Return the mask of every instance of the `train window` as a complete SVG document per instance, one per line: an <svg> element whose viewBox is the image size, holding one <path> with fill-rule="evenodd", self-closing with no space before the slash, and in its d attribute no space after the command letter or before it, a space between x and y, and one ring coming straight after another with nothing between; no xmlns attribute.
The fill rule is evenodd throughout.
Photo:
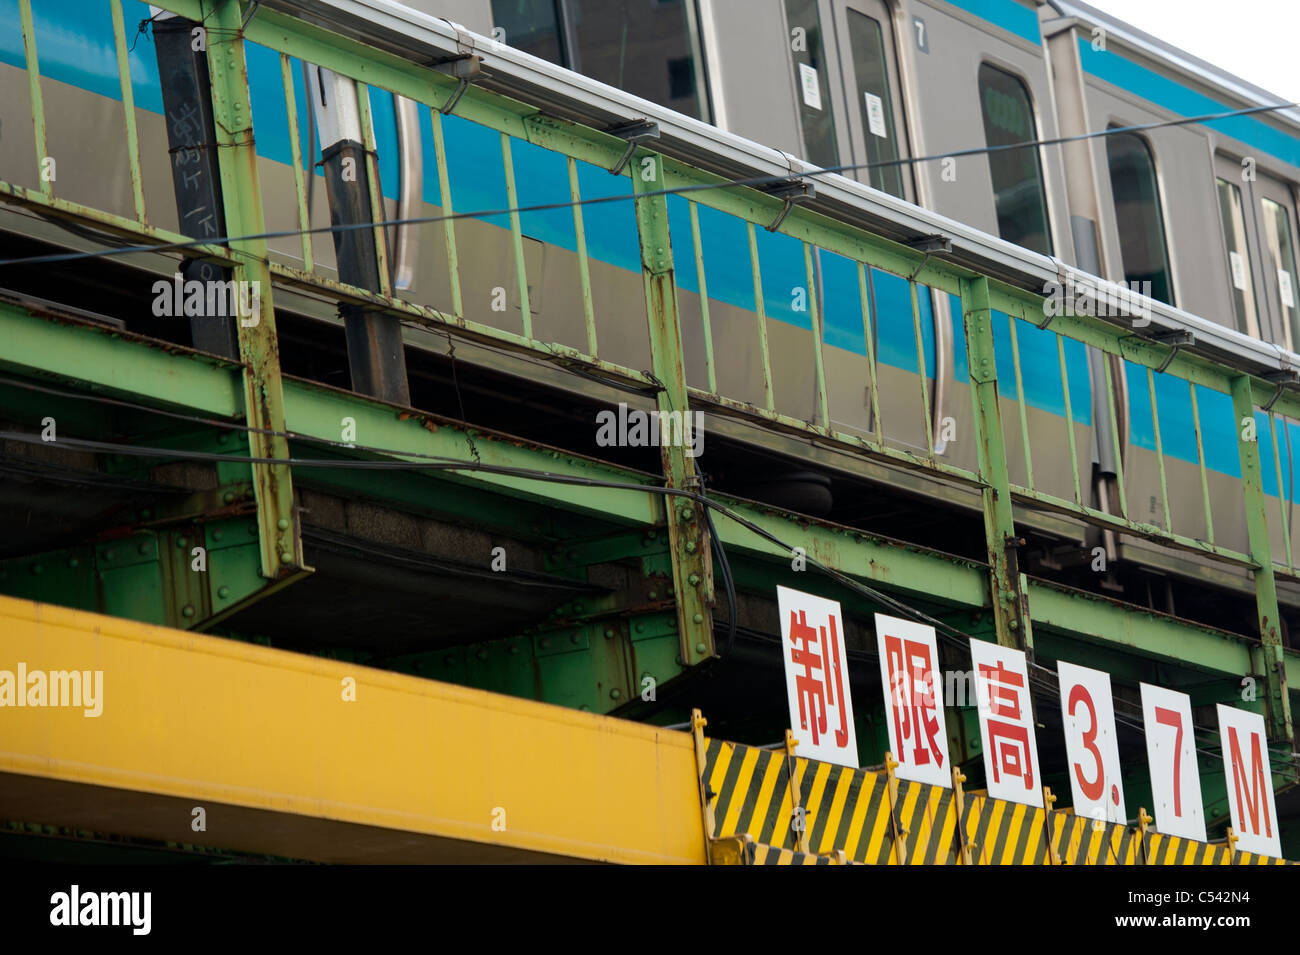
<svg viewBox="0 0 1300 955"><path fill-rule="evenodd" d="M1043 176L1037 146L988 152L999 232L1002 238L1034 251L1051 255L1052 249ZM979 67L978 81L986 143L990 148L1035 140L1037 135L1031 100L1025 84L1018 78L985 62Z"/></svg>
<svg viewBox="0 0 1300 955"><path fill-rule="evenodd" d="M787 25L789 32L797 102L804 142L806 160L823 168L839 165L838 149L830 100L826 58L817 0L784 0Z"/></svg>
<svg viewBox="0 0 1300 955"><path fill-rule="evenodd" d="M868 164L887 162L899 158L899 143L895 127L882 26L878 21L851 8L846 11L850 45L857 88L858 105L861 111ZM905 199L901 167L895 164L869 168L870 184L875 188Z"/></svg>
<svg viewBox="0 0 1300 955"><path fill-rule="evenodd" d="M558 3L553 0L538 3L534 0L492 0L493 23L498 32L498 38L513 47L558 65L567 65L562 46Z"/></svg>
<svg viewBox="0 0 1300 955"><path fill-rule="evenodd" d="M1300 293L1300 285L1297 281L1297 271L1294 240L1289 212L1285 206L1269 198L1263 198L1264 222L1264 235L1272 267L1275 273L1288 348L1294 351L1300 343L1300 313L1297 309L1297 297Z"/></svg>
<svg viewBox="0 0 1300 955"><path fill-rule="evenodd" d="M694 0L492 0L494 24L505 32L505 43L687 115L707 120L708 105Z"/></svg>
<svg viewBox="0 0 1300 955"><path fill-rule="evenodd" d="M1122 265L1127 283L1150 283L1150 297L1174 305L1169 262L1158 187L1153 157L1145 141L1133 133L1118 133L1106 137L1109 174L1120 241ZM1145 285L1138 289L1145 292Z"/></svg>
<svg viewBox="0 0 1300 955"><path fill-rule="evenodd" d="M1220 177L1216 182L1221 216L1223 225L1237 329L1257 338L1261 336L1256 305L1241 191L1239 187Z"/></svg>

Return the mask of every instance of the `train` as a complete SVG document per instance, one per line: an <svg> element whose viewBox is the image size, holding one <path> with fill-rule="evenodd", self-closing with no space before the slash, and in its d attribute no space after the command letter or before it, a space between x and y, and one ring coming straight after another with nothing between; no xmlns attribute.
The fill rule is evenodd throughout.
<svg viewBox="0 0 1300 955"><path fill-rule="evenodd" d="M350 31L403 54L434 42L482 60L472 82L611 129L630 115L652 123L664 153L726 177L784 168L794 180L821 168L812 200L891 236L933 234L989 265L1052 277L1084 273L1146 292L1165 326L1247 360L1300 368L1300 288L1295 251L1300 170L1300 108L1074 0L337 0L266 0L261 6ZM977 516L978 493L824 446L722 411L749 408L887 442L971 472L977 464L960 298L924 286L914 303L908 279L818 249L810 262L797 241L676 194L668 207L690 387L711 398L710 451L699 465L726 491L956 551L946 518L926 529L927 500ZM558 209L572 193L588 199L627 192L627 180L485 127L372 86L360 100L352 81L251 43L246 48L265 216L274 263L354 285L335 234L300 235L299 180L313 228L348 217L335 184L341 144L360 143L374 158L385 220L475 212L455 222L456 271L444 222L387 228L393 295L497 329L599 356L627 368L649 368L641 256L630 202ZM1003 394L1007 439L1013 481L1100 510L1158 524L1166 512L1182 536L1249 551L1231 398L1113 359L1022 317L1003 317L1017 338L997 354ZM137 206L109 0L30 0L45 112L45 157L21 130L31 122L20 0L0 0L0 130L0 180L39 190L47 156L57 161L56 195L130 219ZM1024 566L1168 612L1193 615L1207 585L1224 594L1252 593L1249 571L1070 517L1026 509L1023 523L1039 532ZM171 15L137 0L122 0L146 223L189 235L193 215L177 189L160 33ZM286 371L350 387L336 309L299 288L280 297ZM551 400L552 424L499 413L502 426L591 452L591 432L566 438L606 392L591 379L517 367L482 348L464 360L574 395ZM1260 433L1263 473L1275 560L1289 560L1300 539L1293 517L1300 423L1287 419ZM196 333L124 308L126 327L198 347ZM395 348L446 358L443 335L406 328ZM5 213L4 232L58 244L58 231ZM814 310L819 316L826 396L818 396L811 364ZM1279 599L1300 611L1300 582L1280 575ZM9 273L0 286L35 295L38 281ZM520 212L517 244L507 209L555 204L557 208ZM168 278L175 264L161 256L146 268Z"/></svg>

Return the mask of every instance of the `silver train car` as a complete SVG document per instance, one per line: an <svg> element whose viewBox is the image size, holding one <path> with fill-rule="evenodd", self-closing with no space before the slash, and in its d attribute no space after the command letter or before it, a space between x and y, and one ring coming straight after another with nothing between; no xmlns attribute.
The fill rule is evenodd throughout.
<svg viewBox="0 0 1300 955"><path fill-rule="evenodd" d="M331 23L377 9L400 23L401 8L443 19L471 43L523 53L589 78L775 151L792 171L833 166L902 217L907 203L1112 282L1134 284L1157 300L1290 353L1300 347L1296 250L1300 112L1293 108L1011 150L999 147L1271 105L1276 97L1070 0L413 0L330 2ZM857 432L972 470L976 466L960 301L926 288L914 302L906 279L873 269L860 282L852 263L819 249L810 263L797 242L672 196L670 220L691 386L728 403ZM1015 387L1004 395L1007 436L1013 481L1029 489L1127 516L1247 551L1231 401L1067 342L1021 317L1001 316L998 379ZM330 178L343 143L358 142L375 152L387 219L526 206L626 192L626 182L454 115L440 116L375 87L359 98L352 82L251 45L249 66L266 223L272 232L300 229L294 167L306 168L309 225L370 212L344 209ZM441 222L389 230L393 287L409 300L510 332L587 351L634 369L650 366L631 203L585 207L580 226L569 209L520 213L524 275L519 275L508 214L480 215L456 221L459 280L447 269L447 232ZM109 4L103 0L31 0L50 155L57 158L58 195L129 217L134 204ZM861 491L841 495L845 480L933 498L970 513L979 500L917 473L896 471L719 413L709 423L727 451L715 486L847 523L865 523ZM1040 533L1026 569L1094 583L1171 613L1206 584L1249 594L1247 573L1063 516L1026 509L1023 522ZM184 232L200 212L180 196L169 152L168 69L165 16L137 0L121 3L129 33L146 19L129 57L148 224ZM1260 432L1276 559L1300 548L1293 512L1300 424L1285 420ZM0 131L31 124L18 0L1 0L0 95ZM283 266L350 281L333 236L272 238L272 257ZM304 349L340 326L335 311L306 294L277 297ZM0 134L0 178L38 189L43 166L30 137ZM810 294L822 314L826 421L811 379ZM291 371L348 386L347 372L319 348ZM664 147L726 174L715 145L677 135ZM545 101L545 77L529 90L488 59L482 82ZM56 231L4 212L3 230L54 243ZM440 335L406 329L405 347L440 357L447 351ZM468 349L468 361L509 370L489 349ZM1300 584L1280 578L1282 602L1300 609ZM321 5L289 0L276 5L310 19ZM864 388L868 355L879 369L877 389ZM592 302L573 278L584 268L591 276ZM701 338L705 312L712 334L711 360ZM1070 426L1077 463L1061 450ZM572 389L572 375L537 379ZM874 527L908 537L883 517ZM1096 577L1098 546L1110 569ZM749 246L749 260L723 252Z"/></svg>

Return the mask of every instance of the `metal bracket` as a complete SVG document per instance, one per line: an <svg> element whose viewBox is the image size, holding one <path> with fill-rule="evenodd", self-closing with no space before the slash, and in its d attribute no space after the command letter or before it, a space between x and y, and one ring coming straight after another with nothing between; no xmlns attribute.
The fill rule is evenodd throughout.
<svg viewBox="0 0 1300 955"><path fill-rule="evenodd" d="M465 55L433 64L435 69L457 80L457 85L447 100L440 108L440 114L450 115L467 89L471 80L481 73L481 57L472 54Z"/></svg>
<svg viewBox="0 0 1300 955"><path fill-rule="evenodd" d="M1171 350L1159 367L1155 370L1158 375L1164 373L1177 355L1182 347L1193 347L1196 343L1195 334L1189 330L1183 329L1179 329L1156 334L1153 338L1155 342L1168 346Z"/></svg>
<svg viewBox="0 0 1300 955"><path fill-rule="evenodd" d="M909 283L914 282L917 276L925 267L930 257L937 252L946 253L952 251L952 239L939 233L915 238L903 243L913 249L924 253L923 259L916 269L908 278Z"/></svg>
<svg viewBox="0 0 1300 955"><path fill-rule="evenodd" d="M1300 386L1300 373L1293 369L1282 369L1264 375L1265 379L1276 386L1274 393L1262 409L1265 414L1269 413L1289 385Z"/></svg>
<svg viewBox="0 0 1300 955"><path fill-rule="evenodd" d="M660 127L658 122L646 120L637 120L609 128L605 131L610 135L625 140L627 144L626 150L615 165L610 171L612 175L620 175L630 161L637 146L643 142L660 139Z"/></svg>
<svg viewBox="0 0 1300 955"><path fill-rule="evenodd" d="M816 194L816 184L809 180L794 178L786 180L782 180L758 187L775 198L784 199L784 205L774 221L769 225L765 227L768 232L775 232L787 216L795 203L815 198Z"/></svg>

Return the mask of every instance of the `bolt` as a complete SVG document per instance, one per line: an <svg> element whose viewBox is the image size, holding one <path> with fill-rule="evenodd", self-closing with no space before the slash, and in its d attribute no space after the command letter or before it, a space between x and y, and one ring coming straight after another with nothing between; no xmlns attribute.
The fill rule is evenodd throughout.
<svg viewBox="0 0 1300 955"><path fill-rule="evenodd" d="M221 529L214 529L211 534L213 541L219 541L223 539L224 533Z"/></svg>
<svg viewBox="0 0 1300 955"><path fill-rule="evenodd" d="M186 604L182 611L182 615L186 618L192 618L195 614L195 608L191 605Z"/></svg>
<svg viewBox="0 0 1300 955"><path fill-rule="evenodd" d="M704 619L702 614L698 613L693 615L693 622L697 624L702 623Z"/></svg>
<svg viewBox="0 0 1300 955"><path fill-rule="evenodd" d="M635 624L635 630L638 634L644 632L644 624L640 623Z"/></svg>
<svg viewBox="0 0 1300 955"><path fill-rule="evenodd" d="M676 665L681 666L683 663L682 657L678 654L675 658Z"/></svg>
<svg viewBox="0 0 1300 955"><path fill-rule="evenodd" d="M233 503L235 499L235 495L233 491L226 491L223 496L223 502L228 505Z"/></svg>
<svg viewBox="0 0 1300 955"><path fill-rule="evenodd" d="M227 599L230 594L230 588L227 586L222 586L218 588L217 594L220 599Z"/></svg>
<svg viewBox="0 0 1300 955"><path fill-rule="evenodd" d="M650 590L647 595L648 599L652 601L657 600L659 594L654 590Z"/></svg>
<svg viewBox="0 0 1300 955"><path fill-rule="evenodd" d="M604 632L604 639L612 639L615 635L615 631L612 629L606 629Z"/></svg>
<svg viewBox="0 0 1300 955"><path fill-rule="evenodd" d="M188 543L187 538L183 537L179 537L176 542L178 549L185 549Z"/></svg>
<svg viewBox="0 0 1300 955"><path fill-rule="evenodd" d="M581 639L581 635L579 632L575 632L570 636L570 640L572 644L576 645L580 643Z"/></svg>
<svg viewBox="0 0 1300 955"><path fill-rule="evenodd" d="M284 531L288 530L290 523L288 519L283 517L277 520L277 527L280 531Z"/></svg>
<svg viewBox="0 0 1300 955"><path fill-rule="evenodd" d="M282 564L288 565L292 563L293 559L293 554L287 551L282 551L279 556Z"/></svg>
<svg viewBox="0 0 1300 955"><path fill-rule="evenodd" d="M1018 630L1018 621L1013 619L1008 622L1008 628L1011 630Z"/></svg>
<svg viewBox="0 0 1300 955"><path fill-rule="evenodd" d="M139 554L146 556L151 553L151 545L146 542L140 544L138 548Z"/></svg>
<svg viewBox="0 0 1300 955"><path fill-rule="evenodd" d="M616 687L616 688L611 689L609 694L611 699L616 700L620 699L622 694L620 689Z"/></svg>
<svg viewBox="0 0 1300 955"><path fill-rule="evenodd" d="M705 644L701 642L702 643L697 643L695 647L696 653L702 655L706 652L706 648Z"/></svg>
<svg viewBox="0 0 1300 955"><path fill-rule="evenodd" d="M688 522L692 521L694 517L693 510L688 507L680 508L679 515L682 522Z"/></svg>
<svg viewBox="0 0 1300 955"><path fill-rule="evenodd" d="M691 574L688 578L688 582L693 586L697 586L700 584L701 580L700 576L696 574Z"/></svg>
<svg viewBox="0 0 1300 955"><path fill-rule="evenodd" d="M697 547L695 541L686 541L685 548L686 552L691 554L695 553Z"/></svg>

